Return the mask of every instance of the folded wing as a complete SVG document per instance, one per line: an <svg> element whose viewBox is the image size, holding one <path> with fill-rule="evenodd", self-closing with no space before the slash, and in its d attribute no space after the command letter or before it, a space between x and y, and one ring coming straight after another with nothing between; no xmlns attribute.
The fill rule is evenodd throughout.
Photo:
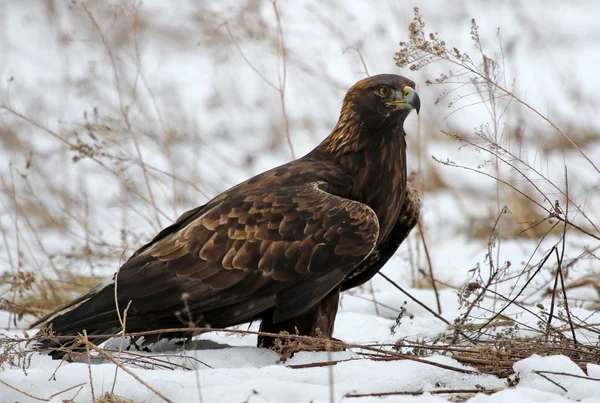
<svg viewBox="0 0 600 403"><path fill-rule="evenodd" d="M176 313L187 315L187 320L219 327L228 326L246 322L265 310L275 307L274 321L282 320L303 314L337 285L372 252L377 242L379 226L376 214L367 205L331 194L323 181L266 190L239 191L185 214L177 223L161 232L152 242L139 250L120 269L116 276L117 288L112 284L97 289L79 299L76 305L63 307L35 324L47 323L58 334L72 334L86 329L89 334L100 334L119 326L116 304L122 312L131 300L128 312L128 330L160 328L182 324Z"/></svg>

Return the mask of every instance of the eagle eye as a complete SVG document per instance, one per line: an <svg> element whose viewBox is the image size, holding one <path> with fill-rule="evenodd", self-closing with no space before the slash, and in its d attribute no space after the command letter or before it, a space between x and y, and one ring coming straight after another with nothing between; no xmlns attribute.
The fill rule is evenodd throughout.
<svg viewBox="0 0 600 403"><path fill-rule="evenodd" d="M389 86L383 85L385 86L380 86L377 91L378 95L385 98L386 97L390 96L391 92L391 88Z"/></svg>

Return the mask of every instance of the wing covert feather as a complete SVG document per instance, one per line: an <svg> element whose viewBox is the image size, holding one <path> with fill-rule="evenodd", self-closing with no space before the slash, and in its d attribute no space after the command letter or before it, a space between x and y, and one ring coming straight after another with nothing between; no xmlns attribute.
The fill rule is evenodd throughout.
<svg viewBox="0 0 600 403"><path fill-rule="evenodd" d="M252 294L262 298L266 292L273 295L273 304L277 295L277 304L283 304L288 289L294 304L299 306L316 301L322 293L327 293L370 254L377 243L379 228L377 217L373 210L364 204L328 193L325 182L315 182L307 184L235 195L222 199L196 214L194 219L186 215L186 225L148 246L124 265L119 276L119 292L128 297L149 299L154 295L163 295L171 286L174 293L185 283L186 292L196 301L195 305L203 308L203 297L211 301L210 309L219 309L227 304L237 303ZM293 307L286 305L285 312L279 312L279 317L295 314ZM214 293L207 290L224 292L222 304ZM152 284L141 286L149 276L153 278ZM126 272L137 271L135 276Z"/></svg>
<svg viewBox="0 0 600 403"><path fill-rule="evenodd" d="M346 260L358 263L370 253L376 243L378 234L378 220L372 209L361 203L333 195L320 188L324 183L311 183L305 185L230 197L202 214L176 233L157 242L143 252L168 263L169 270L192 275L189 271L177 264L181 258L182 265L192 266L189 256L198 258L200 263L219 262L224 270L260 270L268 274L287 266L287 262L292 262L290 270L296 273L318 272L325 269L320 265L311 265L312 258L326 245L331 257L343 265Z"/></svg>

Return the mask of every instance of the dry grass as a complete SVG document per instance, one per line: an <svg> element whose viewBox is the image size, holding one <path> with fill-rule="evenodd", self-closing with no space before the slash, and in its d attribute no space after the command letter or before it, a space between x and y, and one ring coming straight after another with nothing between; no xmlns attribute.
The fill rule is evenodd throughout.
<svg viewBox="0 0 600 403"><path fill-rule="evenodd" d="M95 400L95 403L135 403L134 400L125 398L117 395L113 393L106 392Z"/></svg>
<svg viewBox="0 0 600 403"><path fill-rule="evenodd" d="M336 351L342 351L346 349L342 344L337 344L329 343L327 339L323 338L322 335L317 334L317 337L304 339L302 338L298 338L288 337L291 335L287 332L282 332L280 336L285 336L285 338L281 337L274 340L273 350L278 353L282 362L292 358L295 353L302 351L325 351L329 352Z"/></svg>
<svg viewBox="0 0 600 403"><path fill-rule="evenodd" d="M541 356L563 355L568 357L579 366L586 373L588 364L600 361L600 347L575 345L571 341L563 339L548 341L545 337L537 336L529 338L516 338L493 341L489 343L477 345L452 352L451 356L461 363L478 369L481 373L494 375L504 378L514 374L513 364L535 354Z"/></svg>
<svg viewBox="0 0 600 403"><path fill-rule="evenodd" d="M575 345L572 341L565 339L557 339L549 340L543 336L537 336L524 338L511 336L507 336L510 331L510 326L505 328L508 332L499 334L495 339L468 346L450 346L442 344L418 343L407 341L401 341L396 345L395 349L409 352L418 356L428 356L434 353L450 356L462 364L475 368L482 374L490 374L503 378L507 378L515 374L513 365L517 362L533 355L545 356L560 355L567 356L585 372L587 372L586 364L600 361L600 347L593 345Z"/></svg>
<svg viewBox="0 0 600 403"><path fill-rule="evenodd" d="M532 111L555 130L547 135L557 141L545 141L544 152L560 152L567 146L578 152L590 175L597 175L598 169L583 147L595 141L594 134L575 136L576 132L563 131L552 121L520 98L513 89L507 87L502 64L484 53L477 24L473 19L470 32L477 55L472 56L450 46L436 33L426 33L422 15L415 8L415 18L409 29L409 41L402 43L396 59L399 66L418 71L434 63L444 63L450 67L449 71L429 81L430 85L446 86L438 102L448 101L454 107L467 98L456 94L450 101L445 96L455 89L468 87L487 104L491 122L478 128L471 134L454 131L446 131L450 140L486 156L485 161L476 166L459 164L453 161L437 159L441 166L462 169L485 176L497 183L495 196L476 195L477 202L490 206L488 216L472 218L469 234L474 238L488 240L485 272L478 266L473 270L475 281L465 286L460 297L464 312L454 323L455 334L450 343L426 342L411 346L413 353L426 356L433 351L449 353L460 362L473 366L482 372L504 377L513 374L512 364L533 354L546 355L565 354L583 368L587 362L598 362L600 348L591 341L582 344L576 333L589 330L593 336L600 332L596 324L574 318L569 306L564 279L575 262L586 256L598 259L589 249L568 263L565 259L567 235L576 232L579 237L593 241L600 240L597 223L587 215L571 186L572 180L565 165L562 181L552 180L548 170L535 161L545 159L540 150L532 161L519 151L525 142L521 131L503 130L503 117L512 104ZM537 242L536 250L545 238L554 236L558 241L537 263L530 266L532 257L521 272L512 274L510 261L500 266L500 239L526 237ZM518 300L537 276L550 269L554 281L549 284L551 298L550 310L543 308L537 313ZM533 327L505 317L502 312L513 305L538 317L538 325ZM494 292L495 286L526 276L527 281L519 287L514 283L510 297ZM475 310L487 306L482 303L488 298L501 301L500 308L495 304L484 320L471 315ZM537 335L523 338L520 333L524 325L527 331ZM407 344L400 342L398 348L405 348ZM430 282L435 285L435 279L430 275ZM504 54L501 48L496 54Z"/></svg>
<svg viewBox="0 0 600 403"><path fill-rule="evenodd" d="M101 282L104 278L95 276L79 274L69 271L65 271L59 280L36 278L33 273L28 273L20 272L20 277L27 276L27 280L24 282L15 283L10 274L6 273L3 276L3 281L7 284L12 284L20 290L19 294L12 302L6 299L2 299L0 305L0 309L13 313L19 317L26 315L32 315L36 317L41 317L57 309L81 294L86 292Z"/></svg>
<svg viewBox="0 0 600 403"><path fill-rule="evenodd" d="M559 137L551 135L547 132L539 130L533 133L535 138L539 139L539 143L545 153L550 153L554 152L563 153L565 150L572 149L572 145L568 140L563 137ZM574 127L564 130L575 143L581 147L588 147L597 144L600 140L600 135L597 131L582 127Z"/></svg>
<svg viewBox="0 0 600 403"><path fill-rule="evenodd" d="M556 221L550 220L546 220L547 213L534 204L529 202L527 198L520 194L507 190L501 200L501 204L507 207L507 212L500 221L497 230L503 239L528 238L526 239L539 240L548 234L559 236L562 232L562 228L554 225ZM493 231L498 215L490 211L488 215L483 217L473 217L470 222L468 233L473 239L487 240ZM487 201L491 205L496 201L491 199Z"/></svg>

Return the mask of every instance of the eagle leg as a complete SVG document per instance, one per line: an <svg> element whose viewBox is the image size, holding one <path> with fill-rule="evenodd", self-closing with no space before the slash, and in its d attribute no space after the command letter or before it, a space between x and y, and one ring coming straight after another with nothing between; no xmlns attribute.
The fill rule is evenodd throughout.
<svg viewBox="0 0 600 403"><path fill-rule="evenodd" d="M286 332L290 334L331 339L334 327L334 323L338 308L340 292L340 287L337 287L328 294L308 311L304 314L274 323L273 318L274 309L271 309L264 314L260 327L260 332L271 333L277 333ZM269 348L275 345L275 338L273 337L259 335L257 343L258 347Z"/></svg>

